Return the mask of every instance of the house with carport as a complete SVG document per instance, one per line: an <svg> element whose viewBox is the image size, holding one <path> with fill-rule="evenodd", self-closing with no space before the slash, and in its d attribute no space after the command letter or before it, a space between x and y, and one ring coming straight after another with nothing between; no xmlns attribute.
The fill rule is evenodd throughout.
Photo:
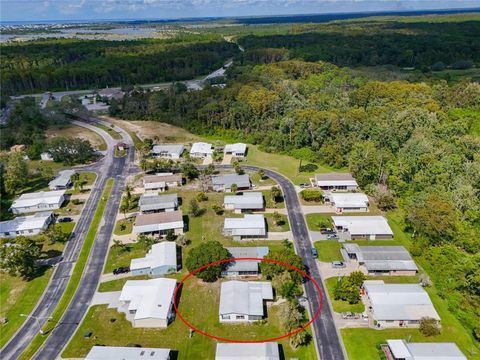
<svg viewBox="0 0 480 360"><path fill-rule="evenodd" d="M236 213L241 213L245 211L260 211L265 209L264 202L263 194L260 192L244 192L240 195L226 195L224 198L223 206L225 210L232 210Z"/></svg>
<svg viewBox="0 0 480 360"><path fill-rule="evenodd" d="M166 235L170 231L177 235L184 233L184 227L183 214L179 209L174 211L142 214L138 214L133 225L133 233L138 234L149 234Z"/></svg>
<svg viewBox="0 0 480 360"><path fill-rule="evenodd" d="M225 145L224 150L224 154L227 155L231 155L235 157L245 157L247 152L247 145L244 143L237 143L233 144L229 144Z"/></svg>
<svg viewBox="0 0 480 360"><path fill-rule="evenodd" d="M332 172L328 173L316 174L312 182L314 186L318 187L325 191L354 191L358 189L358 185L356 181L352 175L348 173L342 173Z"/></svg>
<svg viewBox="0 0 480 360"><path fill-rule="evenodd" d="M132 259L130 265L130 269L133 276L142 275L148 275L153 277L173 273L178 271L179 265L178 267L177 247L175 242L165 241L155 244L153 244L151 248L147 253L145 257Z"/></svg>
<svg viewBox="0 0 480 360"><path fill-rule="evenodd" d="M50 190L59 190L68 189L72 184L71 178L72 176L75 172L74 170L62 170L64 171L60 171L57 177L50 181L48 185Z"/></svg>
<svg viewBox="0 0 480 360"><path fill-rule="evenodd" d="M184 152L185 148L183 144L159 144L153 146L151 152L152 156L158 158L164 158L169 159L176 160L180 159L183 152Z"/></svg>
<svg viewBox="0 0 480 360"><path fill-rule="evenodd" d="M325 200L329 202L334 208L336 213L353 212L368 212L369 200L366 194L359 192L355 193L332 192L324 195Z"/></svg>
<svg viewBox="0 0 480 360"><path fill-rule="evenodd" d="M384 216L332 216L335 229L348 239L355 240L367 239L372 240L387 239L393 239L393 232Z"/></svg>
<svg viewBox="0 0 480 360"><path fill-rule="evenodd" d="M213 176L212 179L212 184L213 190L218 192L222 191L227 192L231 192L232 186L234 183L237 187L237 190L247 190L251 188L251 184L249 176L246 174L223 174L225 175Z"/></svg>
<svg viewBox="0 0 480 360"><path fill-rule="evenodd" d="M224 235L228 236L232 236L234 240L240 240L248 238L265 238L267 234L266 227L265 219L263 215L259 214L247 214L242 218L225 218L224 223Z"/></svg>
<svg viewBox="0 0 480 360"><path fill-rule="evenodd" d="M143 184L146 191L154 190L161 191L165 191L171 188L178 187L182 185L182 178L181 174L165 173L158 173L160 174L145 176L143 179Z"/></svg>

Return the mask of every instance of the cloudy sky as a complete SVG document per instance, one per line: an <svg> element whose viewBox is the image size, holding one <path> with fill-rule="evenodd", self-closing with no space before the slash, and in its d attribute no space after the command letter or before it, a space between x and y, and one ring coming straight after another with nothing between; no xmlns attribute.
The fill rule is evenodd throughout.
<svg viewBox="0 0 480 360"><path fill-rule="evenodd" d="M60 20L109 19L177 18L213 16L277 15L315 13L379 11L391 10L395 11L404 10L463 8L479 7L480 0L0 0L0 20L5 21L44 20Z"/></svg>

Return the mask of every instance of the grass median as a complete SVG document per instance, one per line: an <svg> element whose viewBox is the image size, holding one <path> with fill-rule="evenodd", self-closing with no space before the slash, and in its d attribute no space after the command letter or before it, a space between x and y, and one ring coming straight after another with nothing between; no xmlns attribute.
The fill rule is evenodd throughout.
<svg viewBox="0 0 480 360"><path fill-rule="evenodd" d="M19 359L30 359L37 352L40 347L46 340L56 325L60 320L71 301L76 291L79 284L93 244L108 200L110 195L113 184L113 179L109 179L107 182L87 234L82 248L73 270L71 277L63 295L62 296L53 313L50 321L45 324L43 328L45 335L37 335L30 344L28 348L23 352Z"/></svg>

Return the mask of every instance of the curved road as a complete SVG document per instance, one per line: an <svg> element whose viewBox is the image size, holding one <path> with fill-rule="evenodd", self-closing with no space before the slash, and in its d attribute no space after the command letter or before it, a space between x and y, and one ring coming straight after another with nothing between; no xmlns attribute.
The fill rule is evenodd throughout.
<svg viewBox="0 0 480 360"><path fill-rule="evenodd" d="M31 315L42 318L38 320L42 326L51 315L66 289L70 276L80 252L97 206L108 178L115 177L115 182L109 199L106 206L103 218L79 286L68 308L57 326L37 353L35 359L55 359L77 327L87 309L97 285L99 277L102 272L105 258L111 233L113 229L113 222L104 220L115 218L118 208L126 178L133 170L134 151L133 142L129 135L121 129L114 129L122 134L124 142L130 145L127 156L120 158L114 158L114 141L108 133L92 125L81 122L76 122L77 125L89 128L100 134L108 144L108 151L106 156L96 164L82 168L82 170L96 171L97 179L74 230L75 236L68 242L63 254L63 260L56 266L49 283ZM38 326L35 319L29 317L5 346L0 350L0 359L17 359L38 333ZM92 117L90 121L96 121Z"/></svg>

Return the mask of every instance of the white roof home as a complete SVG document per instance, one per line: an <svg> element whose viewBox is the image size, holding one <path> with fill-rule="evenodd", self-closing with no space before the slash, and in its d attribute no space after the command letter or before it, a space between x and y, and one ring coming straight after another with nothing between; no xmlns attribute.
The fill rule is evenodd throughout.
<svg viewBox="0 0 480 360"><path fill-rule="evenodd" d="M315 185L325 190L354 190L358 188L358 184L351 174L347 173L337 173L333 172L331 173L324 173L315 175Z"/></svg>
<svg viewBox="0 0 480 360"><path fill-rule="evenodd" d="M346 193L334 192L327 195L329 200L334 206L337 211L362 210L366 211L368 207L369 203L368 197L363 193Z"/></svg>
<svg viewBox="0 0 480 360"><path fill-rule="evenodd" d="M220 305L219 310L220 320L257 320L265 316L264 309L264 300L273 300L273 290L270 282L240 281L234 280L221 283Z"/></svg>
<svg viewBox="0 0 480 360"><path fill-rule="evenodd" d="M174 211L178 206L178 194L167 194L161 195L155 194L145 193L140 196L139 203L140 211L143 212L168 211Z"/></svg>
<svg viewBox="0 0 480 360"><path fill-rule="evenodd" d="M169 187L174 187L182 185L182 176L179 174L165 173L167 174L160 174L145 176L143 182L145 190L164 190Z"/></svg>
<svg viewBox="0 0 480 360"><path fill-rule="evenodd" d="M387 340L387 344L391 354L395 360L466 360L467 358L460 350L455 343L428 343L414 342L410 343L403 340Z"/></svg>
<svg viewBox="0 0 480 360"><path fill-rule="evenodd" d="M212 186L215 191L230 191L233 184L237 184L237 189L249 189L251 185L249 177L247 174L237 175L239 174L223 174L225 175L213 176L212 179Z"/></svg>
<svg viewBox="0 0 480 360"><path fill-rule="evenodd" d="M19 235L31 236L38 234L42 231L46 229L51 222L53 218L52 212L41 212L33 215L25 216L20 216L10 220L0 222L0 237L5 238L13 238Z"/></svg>
<svg viewBox="0 0 480 360"><path fill-rule="evenodd" d="M228 266L222 274L224 276L232 276L253 275L257 275L259 272L259 266L260 260L242 260L238 261L229 262ZM263 258L267 255L269 251L269 247L227 247L227 249L232 258Z"/></svg>
<svg viewBox="0 0 480 360"><path fill-rule="evenodd" d="M51 181L50 181L48 185L50 190L59 190L68 188L71 184L71 176L76 172L73 170L62 170L64 171L60 171L57 177Z"/></svg>
<svg viewBox="0 0 480 360"><path fill-rule="evenodd" d="M153 146L152 151L151 151L154 156L160 157L164 157L172 159L179 159L185 149L185 148L183 144L161 144Z"/></svg>
<svg viewBox="0 0 480 360"><path fill-rule="evenodd" d="M153 244L151 248L148 252L145 257L133 259L131 260L130 269L133 275L147 274L154 275L160 275L177 270L177 251L175 242L164 241L156 244Z"/></svg>
<svg viewBox="0 0 480 360"><path fill-rule="evenodd" d="M224 234L236 237L261 237L266 235L265 219L263 215L259 214L252 215L248 214L241 218L225 218L224 223Z"/></svg>
<svg viewBox="0 0 480 360"><path fill-rule="evenodd" d="M352 239L359 238L364 238L377 239L384 238L388 239L393 237L393 233L386 219L382 216L332 216L332 219L336 228L342 231L348 231Z"/></svg>
<svg viewBox="0 0 480 360"><path fill-rule="evenodd" d="M41 160L46 161L53 161L53 159L52 155L48 152L43 152L40 154Z"/></svg>
<svg viewBox="0 0 480 360"><path fill-rule="evenodd" d="M171 316L172 303L174 293L176 286L176 280L167 278L158 278L147 280L128 280L123 287L119 299L119 310L124 312L131 317L130 319L136 327L166 327Z"/></svg>
<svg viewBox="0 0 480 360"><path fill-rule="evenodd" d="M127 360L170 360L170 349L156 348L130 347L97 346L93 346L89 353L86 356L85 360L112 360L116 359Z"/></svg>
<svg viewBox="0 0 480 360"><path fill-rule="evenodd" d="M224 202L223 204L226 209L239 210L259 210L264 208L264 204L263 195L261 192L245 192L241 195L228 195L224 197Z"/></svg>
<svg viewBox="0 0 480 360"><path fill-rule="evenodd" d="M193 143L190 152L190 156L195 157L205 157L213 154L212 144L201 142L195 142L197 143Z"/></svg>
<svg viewBox="0 0 480 360"><path fill-rule="evenodd" d="M344 244L344 248L350 258L354 258L358 260L359 264L363 264L365 266L369 273L382 273L387 272L391 273L395 272L412 272L414 275L418 270L418 268L407 250L402 246L360 246L357 244Z"/></svg>
<svg viewBox="0 0 480 360"><path fill-rule="evenodd" d="M262 343L217 343L215 360L280 360L279 347L277 342L266 342Z"/></svg>
<svg viewBox="0 0 480 360"><path fill-rule="evenodd" d="M382 281L365 281L363 285L372 307L373 314L373 318L378 321L418 321L425 317L434 318L432 319L441 320L433 305L427 292L418 284L386 284Z"/></svg>
<svg viewBox="0 0 480 360"><path fill-rule="evenodd" d="M22 194L21 196L14 201L10 208L14 214L21 213L25 213L59 209L64 201L65 197L65 190L59 190L55 191L46 191L31 193Z"/></svg>
<svg viewBox="0 0 480 360"><path fill-rule="evenodd" d="M237 143L233 144L229 144L225 145L224 152L225 155L230 154L237 157L244 157L246 154L247 149L247 145L243 143Z"/></svg>
<svg viewBox="0 0 480 360"><path fill-rule="evenodd" d="M164 234L169 230L173 230L176 232L182 230L183 232L184 225L182 212L178 210L173 211L165 212L143 214L139 214L136 218L133 228L133 232L137 234L142 233L152 233L159 232L160 234Z"/></svg>

